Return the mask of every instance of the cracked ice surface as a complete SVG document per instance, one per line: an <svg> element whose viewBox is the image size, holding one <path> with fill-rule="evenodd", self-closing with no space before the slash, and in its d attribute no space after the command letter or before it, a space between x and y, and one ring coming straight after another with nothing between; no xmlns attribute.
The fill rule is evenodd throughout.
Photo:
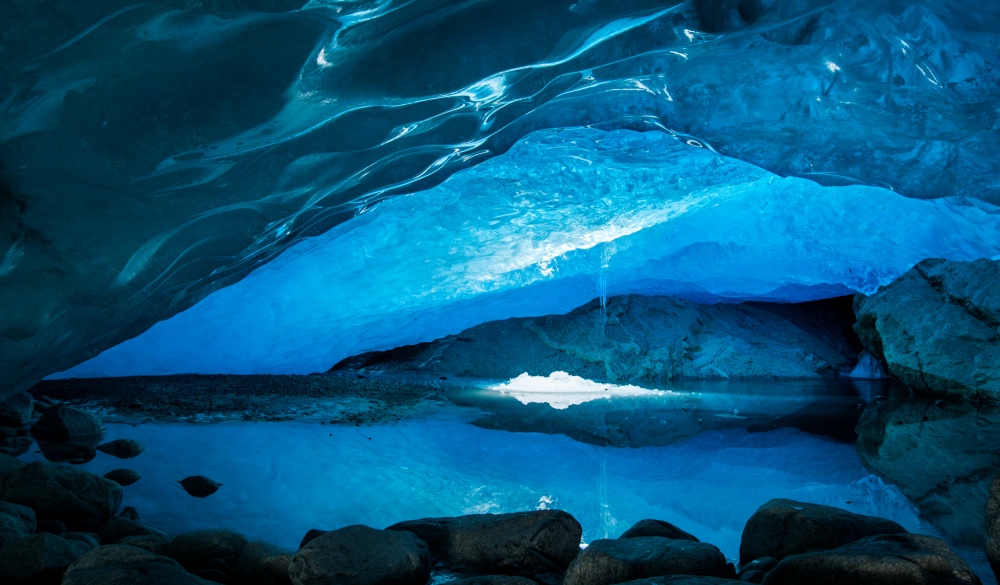
<svg viewBox="0 0 1000 585"><path fill-rule="evenodd" d="M1000 209L972 198L909 199L887 189L865 186L824 187L802 178L782 178L755 166L689 145L666 134L574 128L530 134L505 154L457 174L433 189L389 200L323 235L304 241L248 277L140 335L59 376L128 375L180 373L301 373L323 371L350 354L433 339L488 320L567 311L603 293L673 294L703 301L760 298L797 302L856 291L870 293L927 256L961 260L1000 255Z"/></svg>

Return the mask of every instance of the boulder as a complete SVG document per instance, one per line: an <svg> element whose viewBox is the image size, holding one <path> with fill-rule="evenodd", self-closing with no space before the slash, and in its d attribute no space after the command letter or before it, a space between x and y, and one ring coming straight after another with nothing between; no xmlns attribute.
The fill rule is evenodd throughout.
<svg viewBox="0 0 1000 585"><path fill-rule="evenodd" d="M16 520L31 534L35 532L37 527L37 519L34 510L27 506L10 502L0 501L0 514L10 516Z"/></svg>
<svg viewBox="0 0 1000 585"><path fill-rule="evenodd" d="M158 555L169 556L170 550L170 539L162 536L152 535L146 536L130 536L119 539L116 544L127 545L143 549Z"/></svg>
<svg viewBox="0 0 1000 585"><path fill-rule="evenodd" d="M134 585L212 585L212 583L187 572L174 560L137 547L118 544L113 544L94 549L80 557L66 570L62 585L107 585L111 584Z"/></svg>
<svg viewBox="0 0 1000 585"><path fill-rule="evenodd" d="M166 538L170 536L164 532L144 525L136 521L119 516L112 519L98 530L98 534L103 542L107 544L111 544L119 542L123 538L134 536L157 536Z"/></svg>
<svg viewBox="0 0 1000 585"><path fill-rule="evenodd" d="M134 484L142 478L142 473L136 470L130 469L115 469L106 473L102 476L124 487Z"/></svg>
<svg viewBox="0 0 1000 585"><path fill-rule="evenodd" d="M0 439L0 455L15 457L22 455L28 451L33 443L32 439L26 436L16 436L3 439Z"/></svg>
<svg viewBox="0 0 1000 585"><path fill-rule="evenodd" d="M393 530L379 530L359 525L354 525L326 533L312 540L296 553L290 562L288 573L294 585L424 585L430 576L431 557L427 545L412 533Z"/></svg>
<svg viewBox="0 0 1000 585"><path fill-rule="evenodd" d="M251 542L244 549L234 567L233 575L239 582L245 585L290 585L289 566L294 553L263 542Z"/></svg>
<svg viewBox="0 0 1000 585"><path fill-rule="evenodd" d="M101 544L101 539L96 533L82 532L66 532L59 535L63 539L71 541L75 541L84 543L93 548L99 547Z"/></svg>
<svg viewBox="0 0 1000 585"><path fill-rule="evenodd" d="M119 507L123 495L121 486L100 476L68 465L40 461L31 463L0 478L0 500L21 504L33 508L39 521L61 521L72 530L95 530L107 523Z"/></svg>
<svg viewBox="0 0 1000 585"><path fill-rule="evenodd" d="M0 402L0 427L21 427L31 419L33 413L34 399L28 392L22 392Z"/></svg>
<svg viewBox="0 0 1000 585"><path fill-rule="evenodd" d="M234 567L248 543L246 537L231 530L219 529L207 529L194 531L181 534L174 537L170 544L170 557L181 563L189 572L203 576L204 572L218 571L231 575Z"/></svg>
<svg viewBox="0 0 1000 585"><path fill-rule="evenodd" d="M0 478L1 478L8 473L24 467L24 463L16 458L6 454L0 453Z"/></svg>
<svg viewBox="0 0 1000 585"><path fill-rule="evenodd" d="M855 300L856 330L867 350L885 363L889 371L917 393L938 396L951 396L969 399L977 398L1000 399L1000 262L984 259L965 263L931 258L922 262L890 284L870 296L858 295Z"/></svg>
<svg viewBox="0 0 1000 585"><path fill-rule="evenodd" d="M541 510L498 515L486 514L424 519L404 522L391 526L386 530L405 530L415 534L427 543L435 557L448 564L455 565L473 572L507 574L529 576L548 573L562 573L578 554L582 527L569 513L557 510Z"/></svg>
<svg viewBox="0 0 1000 585"><path fill-rule="evenodd" d="M137 509L131 506L125 506L117 516L125 518L135 521L140 521L140 516Z"/></svg>
<svg viewBox="0 0 1000 585"><path fill-rule="evenodd" d="M88 543L63 539L59 536L46 533L41 533L17 540L9 543L0 550L0 583L7 585L59 585L66 570L74 561L92 548Z"/></svg>
<svg viewBox="0 0 1000 585"><path fill-rule="evenodd" d="M832 550L793 555L785 558L763 578L764 585L800 585L806 583L813 585L907 585L922 584L945 585L981 585L981 581L958 555L941 540L933 537L910 534L893 534L867 537Z"/></svg>
<svg viewBox="0 0 1000 585"><path fill-rule="evenodd" d="M449 581L447 585L537 585L536 582L524 577L503 575L490 575L486 576L480 576Z"/></svg>
<svg viewBox="0 0 1000 585"><path fill-rule="evenodd" d="M627 582L621 585L734 585L734 580L720 577L681 575L675 575L673 576L664 576L640 579Z"/></svg>
<svg viewBox="0 0 1000 585"><path fill-rule="evenodd" d="M299 547L300 549L304 546L309 542L319 536L328 532L330 532L326 530L314 529L307 530L307 532L304 536L300 542Z"/></svg>
<svg viewBox="0 0 1000 585"><path fill-rule="evenodd" d="M727 562L720 550L713 545L687 540L651 536L611 540L596 540L580 553L566 571L564 585L608 585L651 577L678 575L721 577L727 575Z"/></svg>
<svg viewBox="0 0 1000 585"><path fill-rule="evenodd" d="M141 442L129 439L118 439L98 445L96 449L102 452L121 459L135 458L147 449Z"/></svg>
<svg viewBox="0 0 1000 585"><path fill-rule="evenodd" d="M857 514L834 507L776 498L764 504L751 517L743 530L740 547L740 562L745 564L762 557L773 557L779 560L787 556L815 550L830 550L867 536L907 532L904 528L896 523L885 519Z"/></svg>
<svg viewBox="0 0 1000 585"><path fill-rule="evenodd" d="M56 406L46 410L31 428L31 434L37 440L51 442L71 441L82 438L99 437L103 436L105 432L105 426L99 418L91 413L81 410L63 406Z"/></svg>
<svg viewBox="0 0 1000 585"><path fill-rule="evenodd" d="M622 539L647 536L658 536L673 539L689 540L699 542L696 537L665 521L650 519L645 519L638 522L623 533L619 538Z"/></svg>
<svg viewBox="0 0 1000 585"><path fill-rule="evenodd" d="M27 537L33 534L35 525L33 515L29 527L21 518L5 513L0 509L0 550L9 543L16 540Z"/></svg>
<svg viewBox="0 0 1000 585"><path fill-rule="evenodd" d="M53 442L42 440L37 440L39 449L46 460L54 462L64 462L77 465L92 461L96 456L96 447L101 438L98 434L89 438L83 437L74 440Z"/></svg>
<svg viewBox="0 0 1000 585"><path fill-rule="evenodd" d="M215 493L223 484L217 482L204 476L197 475L195 476L190 476L179 481L180 485L188 494L198 498L205 498Z"/></svg>
<svg viewBox="0 0 1000 585"><path fill-rule="evenodd" d="M998 581L1000 581L1000 476L997 476L992 482L987 503L985 524L986 550L987 557Z"/></svg>

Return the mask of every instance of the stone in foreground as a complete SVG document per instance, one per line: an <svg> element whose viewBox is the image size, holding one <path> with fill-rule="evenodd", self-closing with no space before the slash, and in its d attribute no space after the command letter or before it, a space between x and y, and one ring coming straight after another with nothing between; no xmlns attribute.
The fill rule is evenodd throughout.
<svg viewBox="0 0 1000 585"><path fill-rule="evenodd" d="M684 531L672 524L664 521L652 519L645 519L638 522L631 527L622 534L619 539L633 538L647 536L657 536L672 539L690 540L697 542L699 541L696 537Z"/></svg>
<svg viewBox="0 0 1000 585"><path fill-rule="evenodd" d="M9 543L0 550L0 583L7 585L56 585L60 583L67 568L82 555L93 547L83 541L69 540L51 534L41 533Z"/></svg>
<svg viewBox="0 0 1000 585"><path fill-rule="evenodd" d="M929 536L909 534L893 534L868 537L832 550L789 556L783 560L764 577L763 585L847 585L981 585L981 581L961 559L942 540Z"/></svg>
<svg viewBox="0 0 1000 585"><path fill-rule="evenodd" d="M712 545L688 540L678 540L661 537L637 537L619 540L596 540L589 545L567 569L564 585L610 585L644 578L675 575L721 577L726 575L727 564L724 556L718 548Z"/></svg>
<svg viewBox="0 0 1000 585"><path fill-rule="evenodd" d="M308 543L294 555L287 570L293 585L424 585L430 576L431 556L426 544L412 533L394 530L379 530L360 525L354 525L322 534Z"/></svg>
<svg viewBox="0 0 1000 585"><path fill-rule="evenodd" d="M761 506L749 519L742 534L740 549L740 562L745 564L762 557L772 557L781 559L787 556L811 551L833 549L864 537L883 534L906 533L905 529L897 523L881 518L857 514L834 507L775 498Z"/></svg>
<svg viewBox="0 0 1000 585"><path fill-rule="evenodd" d="M234 576L242 585L291 585L288 569L294 553L263 542L251 542L244 548L243 552L234 567Z"/></svg>
<svg viewBox="0 0 1000 585"><path fill-rule="evenodd" d="M105 426L97 416L82 410L61 406L56 406L46 410L31 428L31 434L37 440L52 442L71 441L87 438L104 436Z"/></svg>
<svg viewBox="0 0 1000 585"><path fill-rule="evenodd" d="M120 505L123 493L121 486L114 482L92 473L66 465L40 461L29 464L0 478L0 500L21 504L33 508L39 521L60 521L72 530L94 531L108 522Z"/></svg>
<svg viewBox="0 0 1000 585"><path fill-rule="evenodd" d="M578 554L582 530L580 524L568 513L556 509L505 514L485 514L438 518L429 518L403 522L391 526L386 530L405 530L415 534L427 543L435 557L446 563L468 571L480 573L495 573L528 576L550 573L561 574Z"/></svg>
<svg viewBox="0 0 1000 585"><path fill-rule="evenodd" d="M83 555L67 569L62 585L212 585L212 581L207 581L187 572L174 560L136 547L118 544L99 547Z"/></svg>

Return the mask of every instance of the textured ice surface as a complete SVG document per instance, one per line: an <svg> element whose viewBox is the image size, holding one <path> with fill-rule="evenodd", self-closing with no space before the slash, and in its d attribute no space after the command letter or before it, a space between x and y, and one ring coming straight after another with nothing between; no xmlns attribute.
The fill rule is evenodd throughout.
<svg viewBox="0 0 1000 585"><path fill-rule="evenodd" d="M140 440L148 450L127 464L145 474L139 482L126 488L123 504L136 507L148 525L175 533L201 528L230 527L258 539L294 549L309 528L331 529L358 523L380 528L405 519L478 513L500 513L548 507L569 511L583 524L585 541L617 536L639 519L656 518L672 522L736 558L743 525L757 507L775 496L830 505L893 519L908 529L928 533L934 530L919 520L915 509L898 491L870 475L859 462L854 447L789 429L753 434L742 431L708 432L673 446L620 449L583 444L563 436L485 430L463 422L456 414L441 415L387 426L350 427L299 423L233 423L110 425L108 439L124 437ZM216 494L201 501L186 495L176 481L193 474L202 474L224 484ZM122 466L122 461L100 453L86 468L102 473Z"/></svg>
<svg viewBox="0 0 1000 585"><path fill-rule="evenodd" d="M855 291L872 292L927 256L967 259L1000 255L1000 210L986 203L961 197L919 201L882 188L863 186L824 187L803 178L785 178L662 134L577 128L533 133L503 155L455 175L431 190L392 199L323 235L305 241L235 285L216 292L191 309L61 375L70 376L182 373L304 373L327 370L346 355L434 339L488 320L568 311L603 293L667 293L702 300L761 298L799 301Z"/></svg>
<svg viewBox="0 0 1000 585"><path fill-rule="evenodd" d="M0 2L0 328L0 381L6 392L76 363L185 308L308 236L322 232L378 199L429 187L453 171L490 159L533 130L581 125L669 130L781 174L809 176L820 182L888 185L904 195L924 198L954 195L1000 200L999 30L1000 3L980 0L766 0L762 2L642 0L314 0L263 0L57 1L7 0ZM421 255L401 238L398 253Z"/></svg>
<svg viewBox="0 0 1000 585"><path fill-rule="evenodd" d="M490 389L513 397L523 404L542 403L547 404L562 411L570 406L596 400L627 396L664 396L670 391L653 390L631 385L620 385L599 383L559 371L546 376L534 376L524 373L506 382L489 387Z"/></svg>

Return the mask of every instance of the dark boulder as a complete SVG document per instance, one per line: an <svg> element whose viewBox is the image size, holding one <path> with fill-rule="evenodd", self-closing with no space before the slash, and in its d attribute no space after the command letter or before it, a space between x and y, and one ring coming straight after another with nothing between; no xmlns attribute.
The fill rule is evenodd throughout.
<svg viewBox="0 0 1000 585"><path fill-rule="evenodd" d="M233 569L249 542L244 536L231 530L219 529L207 529L194 531L177 535L170 543L170 557L181 563L188 572L203 576L212 575L217 571L232 576Z"/></svg>
<svg viewBox="0 0 1000 585"><path fill-rule="evenodd" d="M127 519L135 521L140 521L140 516L137 509L131 506L127 506L122 509L118 516L119 517L127 518Z"/></svg>
<svg viewBox="0 0 1000 585"><path fill-rule="evenodd" d="M379 530L359 525L355 525L332 531L313 539L295 554L290 563L288 573L294 585L424 585L430 576L431 557L427 545L413 534L405 531Z"/></svg>
<svg viewBox="0 0 1000 585"><path fill-rule="evenodd" d="M88 543L64 539L58 536L46 533L41 533L11 542L0 550L0 583L7 585L59 585L66 570L74 561L92 548Z"/></svg>
<svg viewBox="0 0 1000 585"><path fill-rule="evenodd" d="M96 449L102 452L121 459L127 459L136 457L145 451L146 447L139 441L128 439L118 439L98 445Z"/></svg>
<svg viewBox="0 0 1000 585"><path fill-rule="evenodd" d="M0 478L1 478L8 473L24 467L25 463L11 456L0 453Z"/></svg>
<svg viewBox="0 0 1000 585"><path fill-rule="evenodd" d="M116 544L127 545L143 549L158 555L169 556L170 550L170 539L166 537L153 535L147 536L130 536L119 539Z"/></svg>
<svg viewBox="0 0 1000 585"><path fill-rule="evenodd" d="M427 543L435 557L446 563L474 572L530 576L548 573L562 573L578 554L582 527L569 513L557 510L536 511L494 515L487 514L440 518L430 518L404 522L391 526L386 530L405 530L415 534Z"/></svg>
<svg viewBox="0 0 1000 585"><path fill-rule="evenodd" d="M102 544L100 536L94 533L86 532L66 532L59 535L63 539L71 541L76 541L84 543L94 549Z"/></svg>
<svg viewBox="0 0 1000 585"><path fill-rule="evenodd" d="M217 482L204 476L197 475L195 476L190 476L179 481L180 484L189 495L199 498L205 498L215 493L223 484Z"/></svg>
<svg viewBox="0 0 1000 585"><path fill-rule="evenodd" d="M868 536L883 534L906 533L905 529L896 523L885 519L857 514L834 507L776 498L764 504L751 517L743 530L740 547L740 561L745 564L762 557L773 557L779 560L787 556L817 550L829 550Z"/></svg>
<svg viewBox="0 0 1000 585"><path fill-rule="evenodd" d="M137 547L117 544L103 546L86 553L68 567L61 585L212 585L211 583L187 572L174 560Z"/></svg>
<svg viewBox="0 0 1000 585"><path fill-rule="evenodd" d="M104 477L124 487L134 484L142 478L142 473L132 469L115 469L104 474Z"/></svg>
<svg viewBox="0 0 1000 585"><path fill-rule="evenodd" d="M735 580L721 577L682 575L674 575L672 576L664 576L640 579L626 582L621 585L735 585Z"/></svg>
<svg viewBox="0 0 1000 585"><path fill-rule="evenodd" d="M36 531L36 519L33 511L27 507L5 502L0 502L0 548L13 541L30 536Z"/></svg>
<svg viewBox="0 0 1000 585"><path fill-rule="evenodd" d="M101 438L98 434L90 438L84 437L74 440L53 442L42 440L37 441L39 449L46 460L54 462L63 462L78 465L92 461L96 456L96 447Z"/></svg>
<svg viewBox="0 0 1000 585"><path fill-rule="evenodd" d="M998 581L1000 581L1000 475L992 482L987 503L985 524L986 550L987 557Z"/></svg>
<svg viewBox="0 0 1000 585"><path fill-rule="evenodd" d="M56 406L46 410L31 428L31 434L36 440L50 442L57 442L77 440L81 438L102 437L105 432L105 427L101 420L93 414L82 410L61 406Z"/></svg>
<svg viewBox="0 0 1000 585"><path fill-rule="evenodd" d="M673 539L689 540L698 542L697 538L670 523L664 521L652 519L645 519L638 522L623 533L619 538L622 539L647 536L656 536Z"/></svg>
<svg viewBox="0 0 1000 585"><path fill-rule="evenodd" d="M893 534L867 537L835 549L788 556L764 576L763 585L913 585L917 584L940 585L981 585L981 581L962 560L942 540L929 536L909 534Z"/></svg>
<svg viewBox="0 0 1000 585"><path fill-rule="evenodd" d="M480 576L449 581L447 585L536 585L536 582L524 577L503 575L490 575L486 576Z"/></svg>
<svg viewBox="0 0 1000 585"><path fill-rule="evenodd" d="M325 530L314 529L310 529L304 536L300 542L299 547L300 549L304 546L309 542L314 539L330 531Z"/></svg>
<svg viewBox="0 0 1000 585"><path fill-rule="evenodd" d="M645 578L672 575L683 575L721 577L727 575L727 562L720 550L713 545L687 540L678 540L659 537L637 537L628 539L606 540L596 540L583 550L566 571L564 585L608 585Z"/></svg>
<svg viewBox="0 0 1000 585"><path fill-rule="evenodd" d="M289 566L294 553L263 542L251 542L244 549L234 567L233 575L242 585L290 585Z"/></svg>
<svg viewBox="0 0 1000 585"><path fill-rule="evenodd" d="M122 500L122 488L117 484L93 473L66 465L39 461L7 474L0 478L0 500L21 504L33 508L39 521L60 521L73 530L95 530L107 523L117 510Z"/></svg>
<svg viewBox="0 0 1000 585"><path fill-rule="evenodd" d="M32 418L33 411L34 399L28 392L22 392L0 402L0 427L21 427Z"/></svg>
<svg viewBox="0 0 1000 585"><path fill-rule="evenodd" d="M119 516L112 519L98 530L98 534L103 542L107 544L118 543L121 539L132 536L149 536L170 537L167 533L147 526L130 519Z"/></svg>

